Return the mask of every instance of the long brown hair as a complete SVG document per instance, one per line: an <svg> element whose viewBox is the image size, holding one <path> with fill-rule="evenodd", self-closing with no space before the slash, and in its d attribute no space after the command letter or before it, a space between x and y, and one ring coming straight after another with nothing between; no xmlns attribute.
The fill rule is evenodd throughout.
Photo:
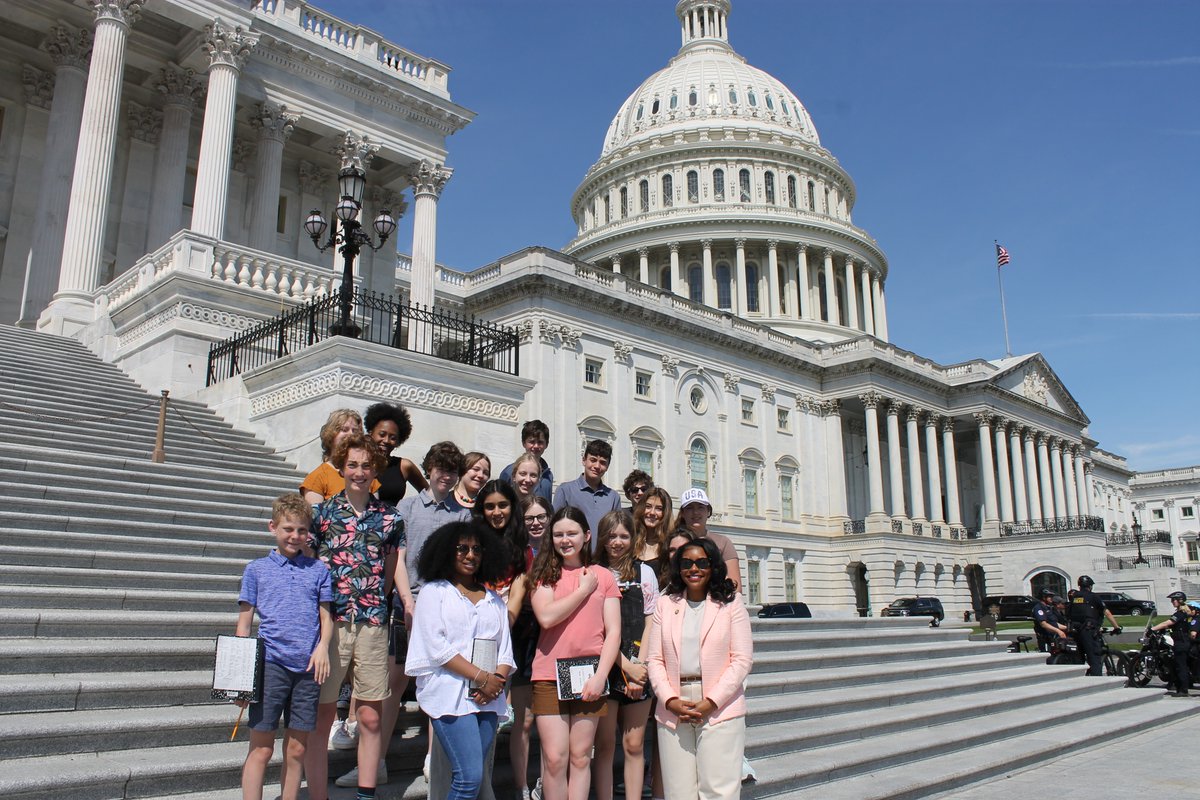
<svg viewBox="0 0 1200 800"><path fill-rule="evenodd" d="M564 519L574 522L586 533L590 532L588 521L582 510L572 506L565 506L555 511L547 525L544 545L539 550L527 579L533 588L540 585L555 586L562 576L563 559L553 545L552 533L553 525ZM581 563L585 566L592 564L592 555L590 546L586 541L580 553Z"/></svg>
<svg viewBox="0 0 1200 800"><path fill-rule="evenodd" d="M670 494L660 486L652 486L633 509L633 528L631 532L636 540L641 542L636 552L640 553L642 548L648 544L655 547L660 570L665 569L668 542L673 521L672 514L673 506ZM663 508L663 519L653 531L653 537L644 522L645 504L651 498L656 498L661 501Z"/></svg>
<svg viewBox="0 0 1200 800"><path fill-rule="evenodd" d="M599 522L597 544L597 564L609 568L614 571L621 582L637 581L640 573L638 558L643 542L633 531L633 518L629 511L624 509L617 509L606 514ZM631 541L629 550L613 563L607 549L607 545L617 527L623 527L629 532Z"/></svg>

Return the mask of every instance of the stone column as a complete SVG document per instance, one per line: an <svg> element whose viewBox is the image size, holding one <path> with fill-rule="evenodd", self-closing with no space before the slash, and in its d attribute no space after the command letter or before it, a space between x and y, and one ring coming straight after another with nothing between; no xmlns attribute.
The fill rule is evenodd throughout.
<svg viewBox="0 0 1200 800"><path fill-rule="evenodd" d="M297 166L297 176L301 194L298 212L305 215L311 210L319 210L324 205L327 195L336 188L333 171L319 166L307 160L301 160ZM303 232L297 239L297 245L294 252L297 259L307 261L320 258L307 235Z"/></svg>
<svg viewBox="0 0 1200 800"><path fill-rule="evenodd" d="M848 518L845 476L844 450L842 435L842 422L840 414L840 401L836 399L821 403L821 410L826 420L827 458L827 469L829 485L829 513L831 517L844 519Z"/></svg>
<svg viewBox="0 0 1200 800"><path fill-rule="evenodd" d="M642 247L637 250L639 261L639 281L644 284L650 284L649 269L649 262L648 255L650 249L646 247Z"/></svg>
<svg viewBox="0 0 1200 800"><path fill-rule="evenodd" d="M865 408L865 423L867 443L869 500L869 516L884 516L885 514L879 433L877 407L883 396L873 392L868 392L859 396Z"/></svg>
<svg viewBox="0 0 1200 800"><path fill-rule="evenodd" d="M777 250L778 240L768 240L767 244L768 250L768 263L766 272L767 288L767 301L768 305L765 313L773 318L780 315L780 297L778 276L779 266Z"/></svg>
<svg viewBox="0 0 1200 800"><path fill-rule="evenodd" d="M807 258L807 245L799 244L797 248L799 286L798 291L799 306L801 319L815 319L811 306L810 285L811 278Z"/></svg>
<svg viewBox="0 0 1200 800"><path fill-rule="evenodd" d="M1073 460L1071 453L1071 447L1069 443L1063 442L1061 453L1063 479L1067 514L1072 517L1079 516L1078 494L1075 483Z"/></svg>
<svg viewBox="0 0 1200 800"><path fill-rule="evenodd" d="M871 285L872 303L875 332L876 337L882 340L886 341L886 333L882 313L882 297L880 279L879 275L872 275Z"/></svg>
<svg viewBox="0 0 1200 800"><path fill-rule="evenodd" d="M799 319L799 312L798 283L797 276L798 264L793 265L785 255L784 259L785 283L781 290L783 294L784 313L790 319Z"/></svg>
<svg viewBox="0 0 1200 800"><path fill-rule="evenodd" d="M147 251L147 235L152 193L152 173L144 166L153 163L161 130L162 114L158 110L129 101L126 110L126 139L123 143L127 148L123 174L120 184L114 187L114 199L119 199L119 222L116 240L116 275L120 274L137 262Z"/></svg>
<svg viewBox="0 0 1200 800"><path fill-rule="evenodd" d="M702 260L703 304L712 308L717 308L717 293L716 278L712 258L712 239L705 239L701 241L702 247Z"/></svg>
<svg viewBox="0 0 1200 800"><path fill-rule="evenodd" d="M1074 472L1076 484L1078 510L1081 515L1091 516L1090 493L1086 484L1085 465L1081 446L1073 446L1072 451L1074 459Z"/></svg>
<svg viewBox="0 0 1200 800"><path fill-rule="evenodd" d="M855 273L855 263L852 257L847 255L844 262L848 327L855 329L859 329L857 293Z"/></svg>
<svg viewBox="0 0 1200 800"><path fill-rule="evenodd" d="M1028 504L1026 493L1025 472L1022 455L1021 428L1014 422L1011 427L1009 444L1010 448L1011 468L1014 485L1014 509L1016 522L1023 523L1029 521Z"/></svg>
<svg viewBox="0 0 1200 800"><path fill-rule="evenodd" d="M961 525L961 510L958 486L956 455L954 441L954 418L944 417L942 423L943 452L947 502L947 522L951 525Z"/></svg>
<svg viewBox="0 0 1200 800"><path fill-rule="evenodd" d="M893 401L888 404L887 413L887 427L889 451L889 464L891 515L894 519L907 516L904 499L903 467L901 453L898 415L900 411L900 405Z"/></svg>
<svg viewBox="0 0 1200 800"><path fill-rule="evenodd" d="M833 261L833 251L829 249L824 249L824 258L825 294L827 313L827 322L834 324L840 324L840 316L836 288L836 282Z"/></svg>
<svg viewBox="0 0 1200 800"><path fill-rule="evenodd" d="M1055 516L1059 518L1068 516L1068 511L1065 500L1062 466L1061 439L1052 437L1049 444L1050 450L1049 455L1052 480Z"/></svg>
<svg viewBox="0 0 1200 800"><path fill-rule="evenodd" d="M908 445L908 461L910 485L910 510L912 518L917 521L925 521L925 510L923 482L918 425L923 410L915 407L910 407L907 414L906 440Z"/></svg>
<svg viewBox="0 0 1200 800"><path fill-rule="evenodd" d="M980 449L979 469L981 481L984 491L984 523L996 522L997 518L997 497L990 423L992 415L986 412L975 412L974 417L978 425Z"/></svg>
<svg viewBox="0 0 1200 800"><path fill-rule="evenodd" d="M1004 523L1010 523L1014 521L1012 486L1008 453L1008 441L1007 429L1010 423L1007 419L998 419L995 428L995 454L997 465L997 473L1000 507L1000 520Z"/></svg>
<svg viewBox="0 0 1200 800"><path fill-rule="evenodd" d="M156 248L182 228L182 208L184 201L192 113L196 104L203 95L203 89L190 70L170 67L160 71L160 77L154 87L163 95L162 126L154 164L154 180L147 236L147 244L150 249Z"/></svg>
<svg viewBox="0 0 1200 800"><path fill-rule="evenodd" d="M210 57L208 89L198 160L191 229L202 235L220 239L224 236L235 119L237 84L241 68L258 40L258 35L247 32L240 27L231 28L218 19L205 28L204 47Z"/></svg>
<svg viewBox="0 0 1200 800"><path fill-rule="evenodd" d="M39 318L38 327L64 334L93 320L92 295L99 283L111 188L128 29L136 20L145 0L90 0L96 19L91 59L81 117L79 140L75 157L57 293Z"/></svg>
<svg viewBox="0 0 1200 800"><path fill-rule="evenodd" d="M866 333L870 335L874 336L876 332L874 321L874 311L871 292L871 274L865 263L860 270L861 278L861 290L863 306L863 326Z"/></svg>
<svg viewBox="0 0 1200 800"><path fill-rule="evenodd" d="M745 318L748 313L748 305L749 283L746 268L745 247L746 241L743 237L735 240L735 279L732 283L731 290L735 291L736 297L731 304L732 308L739 317Z"/></svg>
<svg viewBox="0 0 1200 800"><path fill-rule="evenodd" d="M422 161L410 179L414 193L412 262L412 274L410 286L410 301L429 309L434 308L437 203L446 182L453 172L440 164ZM408 340L409 349L420 352L428 351L426 336L428 332L421 325L410 325Z"/></svg>
<svg viewBox="0 0 1200 800"><path fill-rule="evenodd" d="M622 263L621 254L618 253L611 258L611 269L614 274L622 274Z"/></svg>
<svg viewBox="0 0 1200 800"><path fill-rule="evenodd" d="M670 242L668 245L670 257L670 270L671 290L674 294L686 298L690 296L689 292L685 290L686 283L682 275L679 254L680 242Z"/></svg>
<svg viewBox="0 0 1200 800"><path fill-rule="evenodd" d="M71 193L73 172L78 148L87 81L87 67L92 45L92 32L56 25L51 28L41 49L49 53L56 67L53 80L53 96L49 106L49 115L31 240L17 320L21 327L33 327L58 286Z"/></svg>
<svg viewBox="0 0 1200 800"><path fill-rule="evenodd" d="M878 338L886 342L889 341L886 308L886 296L881 283L875 303L876 310L878 317L878 321L876 326Z"/></svg>
<svg viewBox="0 0 1200 800"><path fill-rule="evenodd" d="M1041 493L1043 520L1048 521L1055 519L1055 511L1052 492L1051 470L1046 436L1039 433L1036 439L1038 464L1039 468L1039 484Z"/></svg>
<svg viewBox="0 0 1200 800"><path fill-rule="evenodd" d="M259 136L255 182L250 207L251 211L249 244L252 248L269 252L274 252L277 238L277 222L283 153L285 142L292 132L299 115L290 112L286 106L269 102L258 104L250 120L253 127L259 129Z"/></svg>
<svg viewBox="0 0 1200 800"><path fill-rule="evenodd" d="M1084 462L1085 480L1086 507L1089 515L1095 515L1094 507L1092 503L1092 499L1094 495L1093 482L1093 462Z"/></svg>
<svg viewBox="0 0 1200 800"><path fill-rule="evenodd" d="M945 521L943 509L937 435L937 427L940 417L933 414L927 414L925 422L925 437L930 505L930 520L935 523Z"/></svg>
<svg viewBox="0 0 1200 800"><path fill-rule="evenodd" d="M1044 509L1042 502L1038 472L1038 463L1035 451L1035 443L1036 435L1031 429L1025 429L1022 436L1024 448L1024 460L1028 485L1030 522L1045 519Z"/></svg>

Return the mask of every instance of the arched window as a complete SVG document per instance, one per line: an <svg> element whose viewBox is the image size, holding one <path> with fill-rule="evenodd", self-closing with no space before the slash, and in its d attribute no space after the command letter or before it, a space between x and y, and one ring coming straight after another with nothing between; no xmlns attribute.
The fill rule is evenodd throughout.
<svg viewBox="0 0 1200 800"><path fill-rule="evenodd" d="M1065 597L1067 593L1068 589L1066 578L1057 573L1047 571L1043 571L1033 576L1030 581L1031 593L1034 597L1038 597L1040 592L1044 589L1049 589L1055 594Z"/></svg>
<svg viewBox="0 0 1200 800"><path fill-rule="evenodd" d="M826 187L824 190L824 214L829 215L831 211L830 196L830 190Z"/></svg>
<svg viewBox="0 0 1200 800"><path fill-rule="evenodd" d="M775 176L773 172L767 171L764 176L764 187L766 202L773 205L776 201L775 184Z"/></svg>
<svg viewBox="0 0 1200 800"><path fill-rule="evenodd" d="M815 203L815 185L813 181L808 181L807 185L808 205L808 210L816 212Z"/></svg>
<svg viewBox="0 0 1200 800"><path fill-rule="evenodd" d="M610 196L606 194L604 197L604 215L606 224L611 222L611 200Z"/></svg>
<svg viewBox="0 0 1200 800"><path fill-rule="evenodd" d="M757 98L756 94L753 89L748 89L748 102L751 107L758 107Z"/></svg>
<svg viewBox="0 0 1200 800"><path fill-rule="evenodd" d="M788 175L787 180L787 185L788 203L791 208L797 208L798 204L797 191L797 182L795 176Z"/></svg>
<svg viewBox="0 0 1200 800"><path fill-rule="evenodd" d="M620 215L622 219L626 218L628 215L628 191L627 187L621 187L620 192Z"/></svg>
<svg viewBox="0 0 1200 800"><path fill-rule="evenodd" d="M698 94L694 86L689 93L689 98L688 100L689 106L695 107L698 103Z"/></svg>
<svg viewBox="0 0 1200 800"><path fill-rule="evenodd" d="M639 121L643 118L644 108L644 104L640 104L637 108L636 116L636 120Z"/></svg>
<svg viewBox="0 0 1200 800"><path fill-rule="evenodd" d="M737 105L738 101L737 91L731 86L728 92L728 97L730 105Z"/></svg>
<svg viewBox="0 0 1200 800"><path fill-rule="evenodd" d="M649 211L649 185L648 180L644 179L639 182L639 196L640 210L643 214Z"/></svg>
<svg viewBox="0 0 1200 800"><path fill-rule="evenodd" d="M768 109L774 111L775 107L772 95L768 92L765 96L765 104Z"/></svg>
<svg viewBox="0 0 1200 800"><path fill-rule="evenodd" d="M669 108L673 110L677 109L678 105L678 96L676 92L672 91L669 102ZM694 101L692 104L694 105Z"/></svg>
<svg viewBox="0 0 1200 800"><path fill-rule="evenodd" d="M698 173L694 170L689 170L686 175L688 199L688 203L698 203L699 199L699 190Z"/></svg>
<svg viewBox="0 0 1200 800"><path fill-rule="evenodd" d="M784 117L790 117L789 105L786 100L781 98L781 106Z"/></svg>
<svg viewBox="0 0 1200 800"><path fill-rule="evenodd" d="M673 178L669 173L662 176L662 207L671 207L673 204Z"/></svg>
<svg viewBox="0 0 1200 800"><path fill-rule="evenodd" d="M659 276L659 287L668 290L672 289L671 271L669 265L660 269Z"/></svg>
<svg viewBox="0 0 1200 800"><path fill-rule="evenodd" d="M751 178L749 169L740 169L739 174L740 198L741 202L746 203L751 202Z"/></svg>
<svg viewBox="0 0 1200 800"><path fill-rule="evenodd" d="M714 196L717 201L724 201L725 197L725 180L724 171L718 168L713 171L713 176Z"/></svg>
<svg viewBox="0 0 1200 800"><path fill-rule="evenodd" d="M651 109L651 115L658 115L660 108L660 100L656 97L653 101Z"/></svg>
<svg viewBox="0 0 1200 800"><path fill-rule="evenodd" d="M708 488L708 455L706 445L700 438L692 439L689 449L689 477L691 487L701 489L707 492Z"/></svg>
<svg viewBox="0 0 1200 800"><path fill-rule="evenodd" d="M818 271L817 285L819 301L820 315L820 320L829 321L829 310L827 302L826 283L826 278L823 271Z"/></svg>
<svg viewBox="0 0 1200 800"><path fill-rule="evenodd" d="M715 268L717 284L717 302L718 308L727 310L732 308L732 300L731 271L729 265L724 262L720 262Z"/></svg>
<svg viewBox="0 0 1200 800"><path fill-rule="evenodd" d="M693 264L688 267L687 276L689 300L698 303L703 303L703 274L702 267L698 264Z"/></svg>
<svg viewBox="0 0 1200 800"><path fill-rule="evenodd" d="M747 305L748 312L760 312L759 284L759 269L756 263L747 263L745 269L746 273L745 278L745 290Z"/></svg>

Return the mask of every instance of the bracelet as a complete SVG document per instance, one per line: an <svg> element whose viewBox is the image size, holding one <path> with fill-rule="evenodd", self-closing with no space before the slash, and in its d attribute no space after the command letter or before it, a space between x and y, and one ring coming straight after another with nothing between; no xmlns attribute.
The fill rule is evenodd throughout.
<svg viewBox="0 0 1200 800"><path fill-rule="evenodd" d="M501 674L497 672L496 673L492 673L503 682L507 682L507 676Z"/></svg>
<svg viewBox="0 0 1200 800"><path fill-rule="evenodd" d="M480 675L484 674L483 668L477 668L477 672L471 682L475 684L476 688L481 688L486 684L486 679L482 682L479 681Z"/></svg>

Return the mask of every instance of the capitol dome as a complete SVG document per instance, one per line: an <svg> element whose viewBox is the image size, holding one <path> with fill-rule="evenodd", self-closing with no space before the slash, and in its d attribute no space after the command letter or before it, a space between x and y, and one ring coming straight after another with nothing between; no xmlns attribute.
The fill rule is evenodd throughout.
<svg viewBox="0 0 1200 800"><path fill-rule="evenodd" d="M728 26L732 0L679 0L675 10L681 26L681 48L665 67L645 80L622 104L606 132L600 156L574 194L571 207L578 233L564 250L577 257L711 307L814 341L837 341L865 334L887 339L883 289L887 273L887 259L870 236L851 222L856 189L850 177L823 146L804 103L778 79L748 64L730 45Z"/></svg>

